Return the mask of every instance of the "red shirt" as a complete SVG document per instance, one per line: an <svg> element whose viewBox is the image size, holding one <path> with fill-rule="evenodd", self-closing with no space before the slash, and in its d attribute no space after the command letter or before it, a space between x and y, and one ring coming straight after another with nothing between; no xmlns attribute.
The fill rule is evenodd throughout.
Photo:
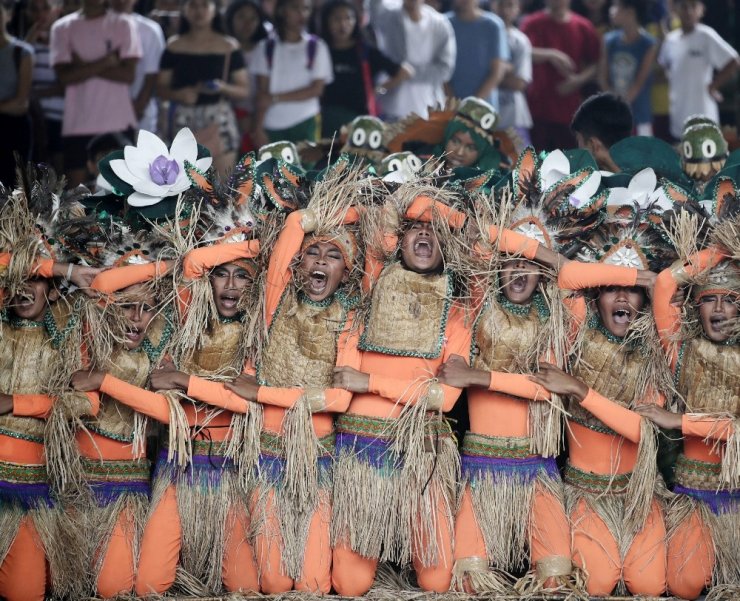
<svg viewBox="0 0 740 601"><path fill-rule="evenodd" d="M578 72L582 71L585 67L597 62L600 54L600 43L597 31L587 19L572 12L566 22L555 21L545 10L533 13L523 20L521 29L529 38L534 48L550 48L560 50L573 59ZM565 79L550 63L533 64L533 77L527 93L529 104L533 119L552 123L569 124L582 99L580 89L566 96L558 96L555 87Z"/></svg>

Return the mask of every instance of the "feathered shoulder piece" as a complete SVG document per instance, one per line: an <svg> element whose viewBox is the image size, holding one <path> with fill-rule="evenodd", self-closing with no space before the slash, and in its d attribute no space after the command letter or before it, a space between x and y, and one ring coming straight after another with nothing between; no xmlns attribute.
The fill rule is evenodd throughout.
<svg viewBox="0 0 740 601"><path fill-rule="evenodd" d="M252 209L259 194L259 188L255 179L255 155L247 154L238 161L234 169L226 179L220 180L211 172L203 173L190 163L185 164L187 174L193 184L189 194L194 200L194 204L200 208L196 228L201 243L209 244L227 242L239 242L252 238L256 222Z"/></svg>
<svg viewBox="0 0 740 601"><path fill-rule="evenodd" d="M574 238L586 235L602 222L605 215L603 209L606 203L606 193L598 193L601 178L599 172L591 167L586 167L571 173L570 163L565 155L559 151L552 152L541 162L532 147L528 147L520 156L513 172L512 194L499 194L498 201L508 206L500 207L508 214L501 224L528 237L532 238L554 251L569 254L572 250Z"/></svg>

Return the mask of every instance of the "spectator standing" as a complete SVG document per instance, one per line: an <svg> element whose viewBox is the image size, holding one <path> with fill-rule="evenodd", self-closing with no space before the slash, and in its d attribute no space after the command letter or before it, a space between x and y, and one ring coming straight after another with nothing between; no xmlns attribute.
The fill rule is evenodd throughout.
<svg viewBox="0 0 740 601"><path fill-rule="evenodd" d="M333 76L330 54L326 43L315 35L308 34L306 30L311 10L309 0L278 0L275 9L275 32L259 43L253 66L258 83L258 100L253 137L255 145L259 147L269 142L284 140L295 142L306 140L316 141L320 131L320 107L319 98L323 95L325 85L332 82Z"/></svg>
<svg viewBox="0 0 740 601"><path fill-rule="evenodd" d="M504 23L499 16L491 12L480 10L478 0L455 0L453 6L454 12L446 13L453 29L457 46L456 62L453 74L448 84L452 96L462 99L471 96L475 96L486 101L495 108L499 108L499 88L511 57Z"/></svg>
<svg viewBox="0 0 740 601"><path fill-rule="evenodd" d="M171 119L170 138L181 128L188 127L192 130L198 142L209 148L213 157L213 164L218 173L223 174L236 163L236 154L240 147L240 137L231 101L246 99L249 95L247 74L241 49L236 40L221 33L216 5L213 0L186 0L183 6L180 35L169 40L161 61L157 87L159 97L170 102Z"/></svg>
<svg viewBox="0 0 740 601"><path fill-rule="evenodd" d="M702 114L719 123L719 111L718 102L722 100L721 89L734 75L739 65L738 52L718 35L715 30L701 23L704 9L703 3L697 0L679 0L673 5L681 24L680 28L667 34L659 55L659 63L665 69L669 83L670 119L670 135L677 140L681 137L684 121L693 114Z"/></svg>
<svg viewBox="0 0 740 601"><path fill-rule="evenodd" d="M414 76L380 98L381 112L387 120L397 120L413 112L424 118L428 116L428 107L445 104L444 84L452 77L456 61L456 43L454 31L448 19L425 4L424 0L404 0L401 6L394 8L385 5L383 0L370 0L370 14L371 24L378 38L379 48L393 60L399 63L408 62L414 69Z"/></svg>
<svg viewBox="0 0 740 601"><path fill-rule="evenodd" d="M394 89L413 74L413 68L407 63L401 65L393 61L363 38L360 30L359 17L356 5L348 0L331 0L322 7L321 22L321 32L330 50L334 76L333 81L326 86L322 100L322 137L331 137L345 124L360 115L378 115L376 100L376 82L379 75L384 72L388 77L383 83L379 91L384 92Z"/></svg>
<svg viewBox="0 0 740 601"><path fill-rule="evenodd" d="M36 104L39 111L31 114L39 118L33 120L33 161L50 163L59 174L63 171L63 158L61 144L61 134L64 105L64 90L58 80L50 62L50 51L49 40L51 25L59 17L60 5L56 0L29 0L26 9L29 27L24 40L34 48L34 58L32 81L31 102Z"/></svg>
<svg viewBox="0 0 740 601"><path fill-rule="evenodd" d="M614 0L610 13L613 24L619 28L606 34L600 63L599 76L601 87L622 97L631 107L637 135L652 136L652 118L651 99L652 75L658 51L657 41L641 27L647 17L647 6L643 0Z"/></svg>
<svg viewBox="0 0 740 601"><path fill-rule="evenodd" d="M165 38L161 27L157 22L133 11L137 0L110 0L110 5L113 10L121 14L128 15L134 22L142 46L142 58L137 62L134 81L130 89L134 109L138 122L138 128L156 133L157 129L158 107L154 94L160 62L165 46Z"/></svg>
<svg viewBox="0 0 740 601"><path fill-rule="evenodd" d="M245 153L255 149L249 133L254 129L254 115L257 93L257 80L252 68L258 48L258 43L267 37L272 27L262 9L256 0L232 0L227 9L225 16L226 32L239 42L247 71L249 84L249 94L246 99L233 102L240 131L242 135L241 146L241 151Z"/></svg>
<svg viewBox="0 0 740 601"><path fill-rule="evenodd" d="M530 131L532 124L532 119L525 93L526 89L532 80L532 46L527 36L518 29L515 25L519 16L521 7L520 0L499 0L495 3L495 8L505 25L511 58L511 68L503 78L499 92L499 129L514 128L526 146L531 144Z"/></svg>
<svg viewBox="0 0 740 601"><path fill-rule="evenodd" d="M13 0L3 0L0 4L0 133L0 180L5 186L12 187L15 183L15 151L25 160L30 159L32 130L28 110L32 79L33 57L33 50L30 45L8 34L7 27L13 16L14 4Z"/></svg>
<svg viewBox="0 0 740 601"><path fill-rule="evenodd" d="M129 90L135 76L136 63L141 56L141 45L133 22L126 17L107 10L105 0L82 0L82 9L57 20L51 28L51 62L61 83L65 86L65 101L62 132L62 142L66 172L71 188L86 180L87 145L94 136L103 133L130 131L137 123Z"/></svg>
<svg viewBox="0 0 740 601"><path fill-rule="evenodd" d="M528 36L533 47L533 80L528 89L528 99L534 123L531 137L537 150L550 150L574 147L575 142L569 128L571 118L582 101L581 88L596 77L600 48L599 36L590 21L570 11L570 0L547 0L545 9L529 15L522 23L522 31Z"/></svg>

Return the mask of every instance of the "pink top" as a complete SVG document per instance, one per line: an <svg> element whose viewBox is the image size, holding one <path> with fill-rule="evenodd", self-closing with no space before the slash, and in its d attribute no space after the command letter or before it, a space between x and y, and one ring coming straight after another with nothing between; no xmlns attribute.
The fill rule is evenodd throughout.
<svg viewBox="0 0 740 601"><path fill-rule="evenodd" d="M54 66L73 62L73 54L87 62L103 58L108 52L117 50L120 59L141 58L141 46L136 28L132 20L125 16L109 11L103 16L90 19L77 12L67 15L54 23L51 30L50 49L50 63ZM104 133L122 131L137 124L129 92L129 84L116 82L97 77L66 86L62 136L94 135Z"/></svg>

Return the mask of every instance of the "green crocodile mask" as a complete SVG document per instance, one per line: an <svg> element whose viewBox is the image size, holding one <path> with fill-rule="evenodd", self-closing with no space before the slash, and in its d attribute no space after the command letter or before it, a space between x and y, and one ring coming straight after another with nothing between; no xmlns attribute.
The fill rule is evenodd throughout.
<svg viewBox="0 0 740 601"><path fill-rule="evenodd" d="M685 173L691 178L705 182L712 178L724 165L728 156L728 145L716 123L707 120L699 121L697 117L688 121L681 140L681 149L682 167Z"/></svg>
<svg viewBox="0 0 740 601"><path fill-rule="evenodd" d="M258 152L259 161L264 161L272 158L280 160L293 165L300 166L300 158L296 146L291 141L278 141L261 147Z"/></svg>

